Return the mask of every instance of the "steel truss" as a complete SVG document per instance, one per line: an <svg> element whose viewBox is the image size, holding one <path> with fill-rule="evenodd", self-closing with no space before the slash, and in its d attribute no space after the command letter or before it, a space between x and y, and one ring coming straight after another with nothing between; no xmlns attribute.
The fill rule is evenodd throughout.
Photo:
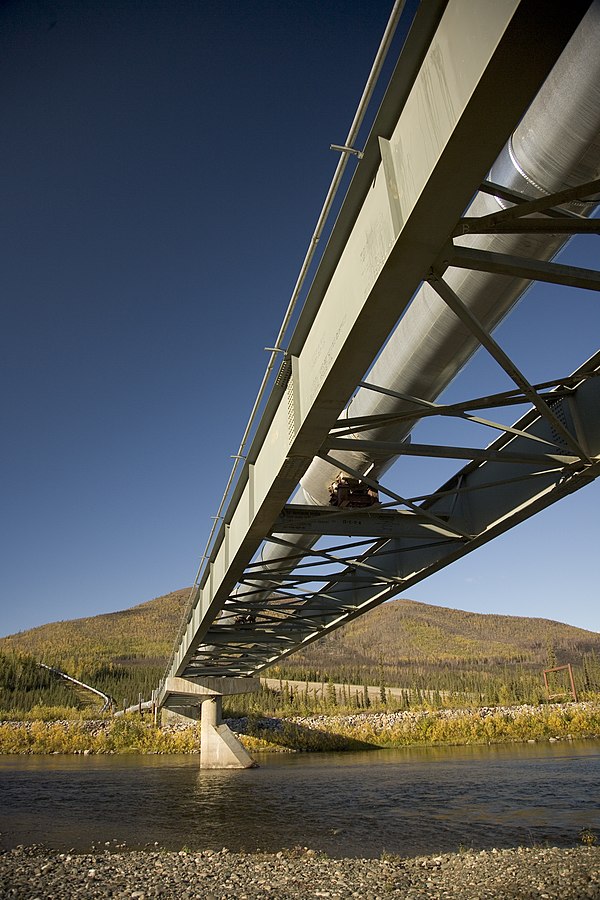
<svg viewBox="0 0 600 900"><path fill-rule="evenodd" d="M444 280L447 267L474 269L573 287L600 290L600 272L466 248L454 244L454 238L473 233L599 233L600 221L579 216L562 207L573 200L588 198L600 191L599 180L537 200L487 182L480 189L516 204L492 216L461 218L426 280L515 384L514 389L444 405L397 393L363 380L360 387L394 396L407 404L402 413L338 419L318 455L376 490L385 501L370 509L343 509L286 505L265 540L286 550L280 558L271 556L267 566L259 557L246 566L242 579L185 668L184 676L253 675L408 588L590 482L600 474L600 351L572 374L542 383L532 384ZM352 470L335 453L345 450L400 456L466 460L467 464L433 493L404 497L384 482ZM369 440L359 436L377 426L416 422L427 417L456 418L491 429L498 435L486 447L418 444ZM487 417L490 412L526 404L531 408L510 428ZM284 535L305 535L307 540L292 544ZM313 547L315 536L325 540Z"/></svg>

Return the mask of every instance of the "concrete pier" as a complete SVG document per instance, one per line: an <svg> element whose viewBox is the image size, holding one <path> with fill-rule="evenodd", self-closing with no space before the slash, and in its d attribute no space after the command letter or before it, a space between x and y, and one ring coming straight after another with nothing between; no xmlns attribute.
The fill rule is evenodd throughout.
<svg viewBox="0 0 600 900"><path fill-rule="evenodd" d="M228 768L248 768L257 765L227 725L221 722L222 700L220 696L203 700L201 708L201 751L200 764L201 768L223 769Z"/></svg>
<svg viewBox="0 0 600 900"><path fill-rule="evenodd" d="M188 678L173 677L166 679L163 710L169 712L196 719L201 718L201 746L200 767L216 769L233 768L248 768L257 765L227 725L222 722L222 697L258 691L260 687L260 679L227 677L219 678L201 678L192 680Z"/></svg>

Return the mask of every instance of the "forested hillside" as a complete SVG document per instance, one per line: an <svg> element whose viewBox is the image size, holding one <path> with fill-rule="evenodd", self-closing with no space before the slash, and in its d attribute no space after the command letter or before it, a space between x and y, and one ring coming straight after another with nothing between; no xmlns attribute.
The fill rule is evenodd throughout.
<svg viewBox="0 0 600 900"><path fill-rule="evenodd" d="M382 684L423 690L461 691L477 695L490 702L510 702L514 700L535 700L543 687L542 670L546 667L571 663L575 668L579 690L600 690L600 634L545 619L479 614L404 600L396 600L379 607L293 655L275 673L284 677L317 681L330 676L336 682Z"/></svg>
<svg viewBox="0 0 600 900"><path fill-rule="evenodd" d="M395 686L416 690L465 692L485 702L533 700L541 696L543 667L570 662L574 666L579 690L600 691L600 635L545 619L476 614L405 600L395 599L303 649L266 674L286 679ZM0 708L29 708L47 694L47 675L37 674L32 659L55 666L113 696L118 704L136 701L140 692L147 698L162 674L176 635L189 589L183 589L121 612L54 623L0 639ZM54 696L67 697L64 686L53 688Z"/></svg>
<svg viewBox="0 0 600 900"><path fill-rule="evenodd" d="M37 703L80 705L81 699L71 690L31 664L33 660L54 666L113 697L118 705L136 702L140 692L146 698L158 684L171 651L189 593L189 587L122 611L79 619L55 622L0 639L0 709L17 708L27 710Z"/></svg>
<svg viewBox="0 0 600 900"><path fill-rule="evenodd" d="M191 589L185 588L121 611L84 618L54 622L0 639L0 651L17 650L26 651L49 664L63 663L70 669L86 663L92 658L103 662L124 663L131 665L142 663L163 665L172 648L173 641L181 620L184 605Z"/></svg>

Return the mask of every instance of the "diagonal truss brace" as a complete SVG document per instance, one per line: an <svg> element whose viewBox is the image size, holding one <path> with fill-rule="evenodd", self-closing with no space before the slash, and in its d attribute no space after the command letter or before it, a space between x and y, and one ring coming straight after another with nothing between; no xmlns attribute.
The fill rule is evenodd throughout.
<svg viewBox="0 0 600 900"><path fill-rule="evenodd" d="M599 179L537 199L530 199L520 195L508 195L507 199L516 199L516 205L492 214L480 217L463 217L453 233L453 238L467 234L484 233L513 233L524 232L567 233L573 234L582 233L600 233L600 220L576 216L555 208L564 204L587 197L600 192L600 179ZM525 220L525 217L536 214L550 215L550 219L538 218ZM501 188L496 193L503 193ZM494 193L491 189L487 193Z"/></svg>
<svg viewBox="0 0 600 900"><path fill-rule="evenodd" d="M534 388L495 340L442 277L439 272L434 269L428 278L429 282L443 300L470 330L515 383L541 415L551 423L555 432L561 435L567 446L579 457L584 461L591 462L573 436L537 393Z"/></svg>
<svg viewBox="0 0 600 900"><path fill-rule="evenodd" d="M430 445L414 443L356 439L338 438L331 438L327 443L328 449L334 449L369 453L384 452L390 456L397 455L472 460L498 460L498 453L487 449L441 445ZM534 464L558 467L575 463L582 458L581 454L568 456L554 453L517 453L503 452L502 457L502 462L529 465ZM527 434L526 439L531 439Z"/></svg>
<svg viewBox="0 0 600 900"><path fill-rule="evenodd" d="M371 429L376 426L423 419L432 416L446 416L464 418L477 424L486 424L501 431L508 431L537 441L542 440L512 427L478 417L465 414L470 410L501 408L512 406L526 405L528 401L522 391L515 389L449 404L438 404L362 381L360 387L403 400L414 405L415 409L398 413L386 413L357 417L347 417L338 420L332 429L331 435L337 437L354 434ZM583 380L589 377L599 377L599 372L592 368L576 376L573 375L531 385L543 401L553 402L566 396ZM554 442L544 442L557 447Z"/></svg>
<svg viewBox="0 0 600 900"><path fill-rule="evenodd" d="M596 270L525 258L512 255L464 247L449 245L439 258L439 271L451 266L502 275L591 290L600 291L600 274Z"/></svg>

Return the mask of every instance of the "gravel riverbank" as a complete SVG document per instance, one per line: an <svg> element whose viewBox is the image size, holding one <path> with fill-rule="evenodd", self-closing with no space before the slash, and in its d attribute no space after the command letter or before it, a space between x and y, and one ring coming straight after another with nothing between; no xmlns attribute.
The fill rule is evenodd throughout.
<svg viewBox="0 0 600 900"><path fill-rule="evenodd" d="M280 900L323 897L331 900L354 897L369 900L394 896L415 900L422 898L461 900L548 898L575 900L600 897L600 847L553 848L524 848L462 853L404 859L389 857L378 859L330 859L308 849L266 854L246 854L206 851L197 853L152 851L120 853L108 852L82 855L50 853L36 847L15 849L0 856L0 899L5 900L66 900L70 898L113 898L137 900L234 900L271 897Z"/></svg>
<svg viewBox="0 0 600 900"><path fill-rule="evenodd" d="M542 705L521 704L510 706L500 706L469 708L445 708L433 710L403 710L391 712L384 711L337 714L333 713L289 716L278 718L263 716L232 718L226 720L232 730L241 734L249 733L249 722L260 730L278 732L288 723L311 729L330 731L342 731L354 728L360 729L366 726L376 735L391 731L399 726L412 727L424 722L439 721L458 722L471 719L484 722L499 716L513 722L525 718L544 720L554 716L553 724L561 717L568 720L577 714L591 716L600 713L600 703L584 701L576 703L546 703Z"/></svg>

